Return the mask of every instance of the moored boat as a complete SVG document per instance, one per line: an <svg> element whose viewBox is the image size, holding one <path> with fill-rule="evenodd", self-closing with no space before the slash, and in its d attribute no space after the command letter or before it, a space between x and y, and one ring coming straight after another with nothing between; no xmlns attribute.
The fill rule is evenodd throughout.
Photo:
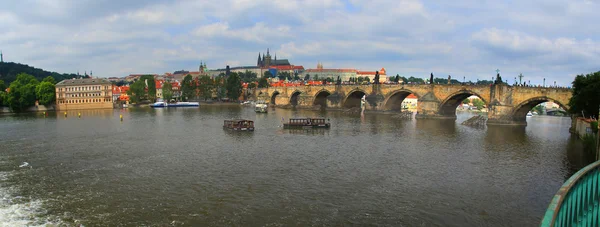
<svg viewBox="0 0 600 227"><path fill-rule="evenodd" d="M268 111L268 105L264 102L257 102L255 105L255 112L260 113L267 113Z"/></svg>
<svg viewBox="0 0 600 227"><path fill-rule="evenodd" d="M224 120L224 123L223 128L226 129L236 131L254 131L254 125L253 121L242 119L236 119L232 120Z"/></svg>
<svg viewBox="0 0 600 227"><path fill-rule="evenodd" d="M527 117L532 117L533 116L532 112L528 112L526 116Z"/></svg>
<svg viewBox="0 0 600 227"><path fill-rule="evenodd" d="M321 118L292 118L294 119L290 119L288 123L284 123L283 126L284 129L301 129L320 128L330 128L330 123L325 121L325 119Z"/></svg>
<svg viewBox="0 0 600 227"><path fill-rule="evenodd" d="M157 108L176 107L198 107L200 103L196 102L179 102L173 103L159 102L155 102L155 103L150 105L150 107Z"/></svg>

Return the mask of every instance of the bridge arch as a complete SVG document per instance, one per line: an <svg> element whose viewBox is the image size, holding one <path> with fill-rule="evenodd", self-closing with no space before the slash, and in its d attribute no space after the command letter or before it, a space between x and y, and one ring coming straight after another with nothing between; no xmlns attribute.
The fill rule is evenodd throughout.
<svg viewBox="0 0 600 227"><path fill-rule="evenodd" d="M289 100L290 105L295 107L296 106L298 105L298 98L302 92L298 90L295 90L292 94L290 98L290 102Z"/></svg>
<svg viewBox="0 0 600 227"><path fill-rule="evenodd" d="M327 107L327 97L332 94L331 92L325 89L321 89L323 90L318 91L314 97L313 100L312 104L313 106L320 105L321 109L323 109Z"/></svg>
<svg viewBox="0 0 600 227"><path fill-rule="evenodd" d="M524 101L515 106L513 110L512 116L513 120L520 121L526 121L526 117L527 113L533 109L533 107L545 102L551 101L557 104L566 111L570 110L567 106L555 99L545 96L539 96L537 97L531 98Z"/></svg>
<svg viewBox="0 0 600 227"><path fill-rule="evenodd" d="M440 104L439 109L439 114L443 116L456 116L456 109L462 102L464 100L471 96L476 96L482 100L485 104L487 106L489 106L489 101L485 99L479 94L478 93L471 90L461 90L447 96Z"/></svg>
<svg viewBox="0 0 600 227"><path fill-rule="evenodd" d="M416 93L410 90L406 89L400 89L402 90L397 90L392 92L385 98L383 102L384 106L383 110L388 111L394 111L401 110L402 108L402 103L405 99L407 97L411 94L415 95L418 99L419 98L421 97Z"/></svg>
<svg viewBox="0 0 600 227"><path fill-rule="evenodd" d="M350 91L349 91L345 98L344 99L342 107L345 108L352 108L356 107L360 108L361 98L367 94L364 90L360 89L354 89Z"/></svg>
<svg viewBox="0 0 600 227"><path fill-rule="evenodd" d="M271 95L270 100L270 104L272 105L276 105L276 96L280 94L280 92L278 91L274 91Z"/></svg>

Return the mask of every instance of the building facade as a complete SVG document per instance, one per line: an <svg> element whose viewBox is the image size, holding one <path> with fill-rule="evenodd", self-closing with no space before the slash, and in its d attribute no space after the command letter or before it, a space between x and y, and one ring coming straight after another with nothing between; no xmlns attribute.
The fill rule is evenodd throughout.
<svg viewBox="0 0 600 227"><path fill-rule="evenodd" d="M57 110L93 109L108 109L113 108L112 85L110 81L106 79L92 78L88 78L86 79L72 79L64 80L56 84L56 104Z"/></svg>
<svg viewBox="0 0 600 227"><path fill-rule="evenodd" d="M303 73L309 75L311 80L317 78L321 79L332 78L333 80L337 80L337 77L340 77L341 81L348 81L352 78L363 77L369 78L369 82L373 82L374 79L377 72L379 73L379 79L380 83L386 82L387 78L386 70L383 68L378 71L361 71L354 69L350 68L342 69L331 69L323 68L323 65L319 62L316 69L308 69Z"/></svg>

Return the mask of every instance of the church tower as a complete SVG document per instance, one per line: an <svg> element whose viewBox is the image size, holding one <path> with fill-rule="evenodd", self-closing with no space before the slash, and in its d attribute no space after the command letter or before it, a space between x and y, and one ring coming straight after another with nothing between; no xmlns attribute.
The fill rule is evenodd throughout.
<svg viewBox="0 0 600 227"><path fill-rule="evenodd" d="M203 69L203 65L202 60L199 66L199 71L201 74L204 70Z"/></svg>
<svg viewBox="0 0 600 227"><path fill-rule="evenodd" d="M264 59L263 66L264 67L269 67L271 64L271 57L269 51L269 47L267 50L267 53Z"/></svg>

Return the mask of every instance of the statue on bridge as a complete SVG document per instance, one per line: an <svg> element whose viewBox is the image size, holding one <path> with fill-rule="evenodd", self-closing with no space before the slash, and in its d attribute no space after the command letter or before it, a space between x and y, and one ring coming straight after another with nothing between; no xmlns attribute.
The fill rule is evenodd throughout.
<svg viewBox="0 0 600 227"><path fill-rule="evenodd" d="M374 79L373 83L375 84L379 84L379 77L380 79L379 71L377 71L376 70Z"/></svg>
<svg viewBox="0 0 600 227"><path fill-rule="evenodd" d="M360 108L361 106L361 113L364 112L366 105L365 107L366 101L366 95L362 95L364 96L361 98Z"/></svg>
<svg viewBox="0 0 600 227"><path fill-rule="evenodd" d="M433 73L431 73L430 76L430 81L429 79L430 84L433 84L434 78Z"/></svg>
<svg viewBox="0 0 600 227"><path fill-rule="evenodd" d="M495 83L493 84L502 84L503 82L501 76L500 77L499 72L496 77Z"/></svg>
<svg viewBox="0 0 600 227"><path fill-rule="evenodd" d="M451 77L452 76L448 75L447 84L451 84Z"/></svg>

